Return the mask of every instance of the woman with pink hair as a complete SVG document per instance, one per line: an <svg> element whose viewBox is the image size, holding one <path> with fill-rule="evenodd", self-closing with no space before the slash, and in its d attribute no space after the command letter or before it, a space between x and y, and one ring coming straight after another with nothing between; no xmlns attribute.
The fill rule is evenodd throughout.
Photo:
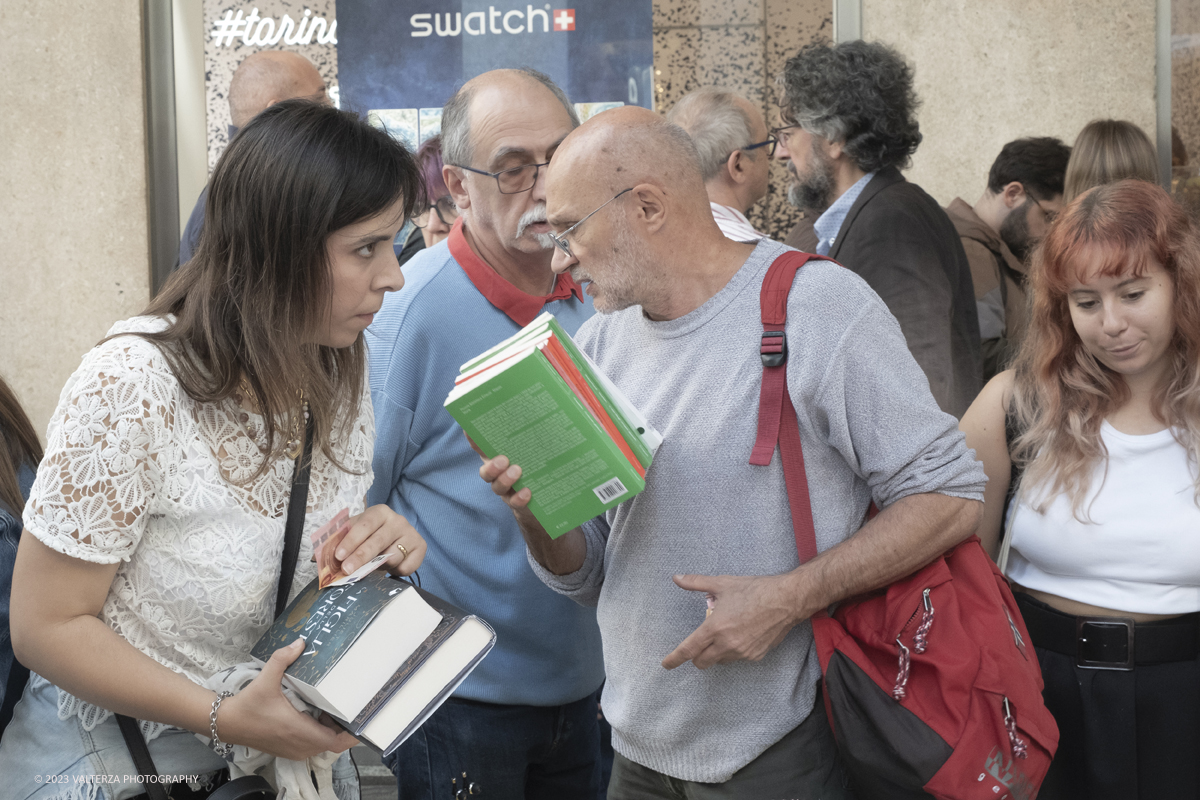
<svg viewBox="0 0 1200 800"><path fill-rule="evenodd" d="M1035 255L1030 273L1031 325L1014 367L991 380L960 423L989 476L980 539L1005 562L1043 672L1046 702L1060 728L1061 742L1040 798L1200 797L1200 527L1200 240L1186 215L1159 186L1136 179L1091 188L1073 201L1054 223ZM1007 521L1007 543L1000 536Z"/></svg>

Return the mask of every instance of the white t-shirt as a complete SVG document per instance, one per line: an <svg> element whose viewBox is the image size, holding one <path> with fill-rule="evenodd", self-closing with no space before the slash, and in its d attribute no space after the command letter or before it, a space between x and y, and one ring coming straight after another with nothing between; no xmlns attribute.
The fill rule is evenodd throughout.
<svg viewBox="0 0 1200 800"><path fill-rule="evenodd" d="M1023 503L1015 507L1008 575L1022 586L1100 607L1146 614L1179 614L1200 611L1200 509L1195 501L1195 466L1169 429L1148 435L1123 434L1104 421L1100 434L1109 455L1106 463L1096 464L1081 515L1091 522L1081 522L1073 516L1069 497L1057 496L1042 515Z"/></svg>
<svg viewBox="0 0 1200 800"><path fill-rule="evenodd" d="M65 386L47 432L47 448L23 515L24 527L46 545L63 554L89 562L120 565L99 618L146 655L199 683L218 671L247 660L249 651L272 621L294 461L279 457L265 474L245 483L264 457L246 428L262 429L262 418L228 404L196 403L183 390L157 346L138 336L119 336L90 350ZM292 594L316 577L309 534L345 507L359 514L372 479L374 419L366 382L349 441L336 443L335 452L350 473L341 471L314 446L307 511ZM89 730L109 714L60 691L59 709L62 719L77 714ZM138 317L116 324L108 333L161 330L166 323L155 317Z"/></svg>

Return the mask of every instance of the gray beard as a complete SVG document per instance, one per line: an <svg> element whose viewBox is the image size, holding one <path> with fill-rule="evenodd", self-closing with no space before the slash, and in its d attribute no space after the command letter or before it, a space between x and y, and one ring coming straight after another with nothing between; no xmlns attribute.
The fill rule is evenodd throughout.
<svg viewBox="0 0 1200 800"><path fill-rule="evenodd" d="M835 188L833 166L818 149L814 140L812 152L814 167L807 179L799 180L798 172L792 171L792 182L789 186L787 195L789 203L803 210L823 211L831 205L834 199L833 195Z"/></svg>
<svg viewBox="0 0 1200 800"><path fill-rule="evenodd" d="M805 211L813 211L822 212L831 205L833 188L832 183L823 183L817 186L812 183L802 184L794 182L788 188L787 198L790 204Z"/></svg>

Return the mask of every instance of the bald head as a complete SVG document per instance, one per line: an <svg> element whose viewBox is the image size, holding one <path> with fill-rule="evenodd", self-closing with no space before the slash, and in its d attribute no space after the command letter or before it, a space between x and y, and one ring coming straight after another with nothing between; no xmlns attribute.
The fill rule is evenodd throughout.
<svg viewBox="0 0 1200 800"><path fill-rule="evenodd" d="M695 145L684 130L645 108L627 106L598 114L565 138L550 162L546 184L548 221L562 241L555 253L553 266L556 272L566 271L592 295L597 312L607 313L639 304L650 319L674 319L698 307L727 283L753 248L726 239L715 223L702 178Z"/></svg>
<svg viewBox="0 0 1200 800"><path fill-rule="evenodd" d="M467 81L444 106L441 124L444 160L451 164L469 164L474 156L475 144L472 136L473 120L476 116L472 112L477 100L484 101L489 110L509 108L514 104L510 101L530 94L546 92L553 96L564 109L572 127L580 125L578 115L563 90L545 74L529 68L491 70ZM519 109L510 109L519 114Z"/></svg>
<svg viewBox="0 0 1200 800"><path fill-rule="evenodd" d="M704 187L695 144L683 129L650 110L634 106L625 106L597 114L567 137L559 148L550 167L547 189L553 207L556 193L608 195L639 184L652 184L662 191L673 210L711 221L711 213Z"/></svg>
<svg viewBox="0 0 1200 800"><path fill-rule="evenodd" d="M231 81L228 95L232 125L241 128L264 109L280 101L296 98L324 99L325 83L317 70L307 58L291 51L261 51L248 56L238 67Z"/></svg>

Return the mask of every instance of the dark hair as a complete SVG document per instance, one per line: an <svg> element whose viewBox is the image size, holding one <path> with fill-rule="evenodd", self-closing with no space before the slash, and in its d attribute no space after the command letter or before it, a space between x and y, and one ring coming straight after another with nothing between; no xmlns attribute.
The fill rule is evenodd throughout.
<svg viewBox="0 0 1200 800"><path fill-rule="evenodd" d="M781 111L784 120L830 141L842 142L848 156L859 169L869 173L889 166L906 167L923 138L914 115L919 104L913 88L913 73L898 52L883 44L858 40L834 45L816 43L805 46L787 62L783 74L784 94Z"/></svg>
<svg viewBox="0 0 1200 800"><path fill-rule="evenodd" d="M441 150L441 140L440 135L435 135L422 144L417 150L416 159L422 180L421 190L424 203L431 205L440 197L448 193L442 174L443 160Z"/></svg>
<svg viewBox="0 0 1200 800"><path fill-rule="evenodd" d="M18 479L18 472L23 463L35 468L42 458L43 451L34 429L13 391L4 380L0 377L0 505L7 506L14 516L20 517L24 503Z"/></svg>
<svg viewBox="0 0 1200 800"><path fill-rule="evenodd" d="M1052 137L1032 137L1015 140L1005 144L989 170L988 190L998 195L1009 183L1018 182L1038 200L1048 200L1063 193L1065 173L1072 149L1059 139Z"/></svg>
<svg viewBox="0 0 1200 800"><path fill-rule="evenodd" d="M267 440L276 444L273 457L285 447L275 433L280 424L298 423L300 391L308 401L314 425L314 441L335 464L340 464L331 449L335 420L340 420L345 435L356 416L366 366L362 335L350 348L338 349L311 343L329 313L332 295L326 239L335 231L378 214L401 200L405 217L415 208L420 180L415 161L402 144L348 112L305 100L288 100L267 108L242 129L223 153L210 180L203 229L194 257L174 275L144 313L174 317L163 332L139 335L158 343L185 392L198 403L230 399L244 374L264 417ZM271 459L264 459L259 475Z"/></svg>

